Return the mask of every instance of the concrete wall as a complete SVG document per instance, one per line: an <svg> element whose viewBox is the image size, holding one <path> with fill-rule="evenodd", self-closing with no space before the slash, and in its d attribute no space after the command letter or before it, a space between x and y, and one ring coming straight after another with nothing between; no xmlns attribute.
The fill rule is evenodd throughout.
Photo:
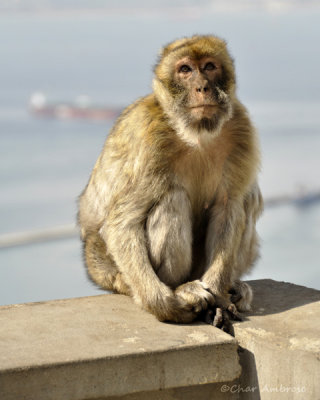
<svg viewBox="0 0 320 400"><path fill-rule="evenodd" d="M213 327L197 322L187 325L160 323L151 315L139 309L128 297L117 295L105 295L83 298L0 307L0 400L29 400L65 399L69 400L100 399L152 400L173 399L177 400L240 399L320 399L318 384L320 373L319 361L320 357L320 292L299 286L267 280L251 281L255 296L253 311L247 315L245 321L233 324L235 338Z"/></svg>

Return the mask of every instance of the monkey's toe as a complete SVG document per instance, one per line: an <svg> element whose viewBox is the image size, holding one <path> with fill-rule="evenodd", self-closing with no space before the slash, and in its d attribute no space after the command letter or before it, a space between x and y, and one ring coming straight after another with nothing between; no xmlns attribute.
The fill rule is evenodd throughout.
<svg viewBox="0 0 320 400"><path fill-rule="evenodd" d="M232 325L231 325L229 313L225 310L219 307L214 307L216 308L211 308L206 311L201 315L200 319L204 322L220 329L227 333L231 333L232 331Z"/></svg>
<svg viewBox="0 0 320 400"><path fill-rule="evenodd" d="M231 303L227 308L227 311L231 319L237 321L242 321L243 319L241 315L238 311L236 306L235 305Z"/></svg>
<svg viewBox="0 0 320 400"><path fill-rule="evenodd" d="M223 313L223 310L220 308L216 308L216 313L214 317L212 325L216 327L221 328L224 322L225 316Z"/></svg>
<svg viewBox="0 0 320 400"><path fill-rule="evenodd" d="M232 333L232 327L231 320L239 321L243 320L240 314L237 310L234 304L231 304L227 307L211 307L200 314L199 319L206 323L214 326L228 333Z"/></svg>

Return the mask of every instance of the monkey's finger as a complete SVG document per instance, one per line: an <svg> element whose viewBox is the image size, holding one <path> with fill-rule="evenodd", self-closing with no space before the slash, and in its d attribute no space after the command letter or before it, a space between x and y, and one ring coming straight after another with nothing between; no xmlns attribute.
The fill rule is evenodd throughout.
<svg viewBox="0 0 320 400"><path fill-rule="evenodd" d="M214 306L216 303L215 297L213 293L210 289L205 283L201 281L201 284L204 290L205 290L204 295L204 296L206 300L210 306Z"/></svg>
<svg viewBox="0 0 320 400"><path fill-rule="evenodd" d="M243 319L241 315L238 311L235 305L234 304L230 304L227 309L228 312L231 319L238 321L242 321Z"/></svg>
<svg viewBox="0 0 320 400"><path fill-rule="evenodd" d="M224 319L223 321L223 325L221 329L225 332L230 334L232 330L232 325L229 317L228 312L224 311L223 314Z"/></svg>
<svg viewBox="0 0 320 400"><path fill-rule="evenodd" d="M200 303L196 304L198 305L193 305L192 310L195 313L199 315L200 314L203 312L206 312L208 310L208 306L207 302L202 302Z"/></svg>
<svg viewBox="0 0 320 400"><path fill-rule="evenodd" d="M192 310L194 313L198 314L203 310L207 308L205 307L203 307L201 303L197 303L199 304L193 305Z"/></svg>
<svg viewBox="0 0 320 400"><path fill-rule="evenodd" d="M216 302L214 295L209 291L207 291L206 300L209 306L215 306Z"/></svg>
<svg viewBox="0 0 320 400"><path fill-rule="evenodd" d="M198 313L202 311L202 310L206 310L211 307L214 306L215 302L215 300L211 293L209 292L202 292L200 297L194 307L194 311Z"/></svg>
<svg viewBox="0 0 320 400"><path fill-rule="evenodd" d="M224 320L223 312L221 308L217 308L216 311L215 318L214 316L213 326L218 327L216 328L221 328L223 324Z"/></svg>
<svg viewBox="0 0 320 400"><path fill-rule="evenodd" d="M206 310L205 315L204 313L203 321L208 324L213 325L215 314L215 312L213 310L209 309L210 310Z"/></svg>
<svg viewBox="0 0 320 400"><path fill-rule="evenodd" d="M213 296L210 292L205 292L203 299L205 303L206 304L202 304L204 310L205 309L206 309L214 307L216 302L214 297Z"/></svg>

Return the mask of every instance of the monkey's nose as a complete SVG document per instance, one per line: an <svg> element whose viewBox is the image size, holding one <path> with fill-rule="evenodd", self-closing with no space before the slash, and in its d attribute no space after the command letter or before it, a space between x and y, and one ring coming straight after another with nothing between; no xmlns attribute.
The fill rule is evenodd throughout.
<svg viewBox="0 0 320 400"><path fill-rule="evenodd" d="M209 86L207 85L203 85L205 86L198 86L196 89L197 92L200 93L205 93L209 91Z"/></svg>

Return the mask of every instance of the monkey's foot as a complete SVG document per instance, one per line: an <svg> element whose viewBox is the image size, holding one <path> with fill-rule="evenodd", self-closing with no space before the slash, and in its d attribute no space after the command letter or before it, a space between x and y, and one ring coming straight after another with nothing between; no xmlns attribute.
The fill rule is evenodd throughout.
<svg viewBox="0 0 320 400"><path fill-rule="evenodd" d="M234 282L232 287L229 291L231 302L236 305L237 310L242 311L248 311L251 309L251 305L253 297L253 295L251 287L245 282L238 280Z"/></svg>
<svg viewBox="0 0 320 400"><path fill-rule="evenodd" d="M211 307L200 315L200 319L204 322L212 325L224 331L224 332L231 333L232 329L231 320L242 321L242 318L235 305L231 303L226 307L221 307L217 306L215 307Z"/></svg>

